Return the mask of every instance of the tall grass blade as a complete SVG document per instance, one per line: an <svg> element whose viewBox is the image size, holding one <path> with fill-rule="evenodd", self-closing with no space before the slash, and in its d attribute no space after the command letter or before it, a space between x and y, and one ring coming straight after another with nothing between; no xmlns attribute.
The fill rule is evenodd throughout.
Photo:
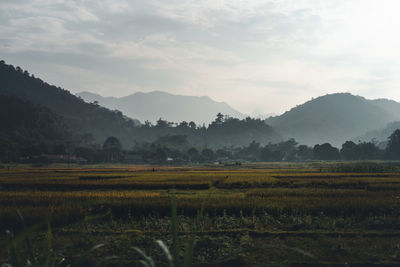
<svg viewBox="0 0 400 267"><path fill-rule="evenodd" d="M195 245L195 241L194 238L192 238L186 242L184 258L183 266L186 267L190 267L192 266L193 258L193 254Z"/></svg>
<svg viewBox="0 0 400 267"><path fill-rule="evenodd" d="M99 244L94 246L88 250L77 260L75 264L72 265L75 266L83 266L85 265L81 265L85 263L85 261L90 254L94 251L105 245L103 244Z"/></svg>
<svg viewBox="0 0 400 267"><path fill-rule="evenodd" d="M174 267L174 266L178 267L178 265L174 265L174 261L172 260L174 260L168 248L162 240L157 240L156 242L162 250L164 253L167 259L168 263L170 267Z"/></svg>
<svg viewBox="0 0 400 267"><path fill-rule="evenodd" d="M33 264L37 263L36 262L34 255L33 247L30 239L28 235L28 233L25 237L25 241L29 255L29 261ZM17 213L20 218L22 225L24 233L25 231L26 233L27 228L25 224L24 218L23 217L19 210L17 210Z"/></svg>
<svg viewBox="0 0 400 267"><path fill-rule="evenodd" d="M152 258L146 255L147 254L140 249L141 248L136 247L132 247L132 249L133 249L141 255L144 260L138 261L143 265L147 267L155 267L155 264Z"/></svg>
<svg viewBox="0 0 400 267"><path fill-rule="evenodd" d="M141 263L143 266L148 267L155 267L150 265L149 264L148 262L144 260L140 260L139 263Z"/></svg>
<svg viewBox="0 0 400 267"><path fill-rule="evenodd" d="M17 259L16 246L15 242L14 237L11 231L8 230L6 231L7 237L11 245L9 249L8 250L8 257L11 265L13 266L17 266L18 261Z"/></svg>
<svg viewBox="0 0 400 267"><path fill-rule="evenodd" d="M63 258L54 266L59 267L61 267L65 261L65 258Z"/></svg>
<svg viewBox="0 0 400 267"><path fill-rule="evenodd" d="M48 220L47 235L47 255L45 263L45 266L52 266L55 264L50 264L50 262L52 259L53 254L52 247L52 233L50 223Z"/></svg>
<svg viewBox="0 0 400 267"><path fill-rule="evenodd" d="M180 266L179 261L179 251L180 245L179 247L178 228L177 205L176 200L176 192L174 188L172 191L172 200L171 205L172 209L171 220L171 224L172 242L173 256L174 266Z"/></svg>
<svg viewBox="0 0 400 267"><path fill-rule="evenodd" d="M192 229L190 237L187 241L185 247L184 260L183 265L184 267L188 267L192 266L193 259L194 249L196 243L195 238L195 231L197 231L200 224L202 217L203 219L204 203L202 203L201 208L196 217L194 225L194 229Z"/></svg>

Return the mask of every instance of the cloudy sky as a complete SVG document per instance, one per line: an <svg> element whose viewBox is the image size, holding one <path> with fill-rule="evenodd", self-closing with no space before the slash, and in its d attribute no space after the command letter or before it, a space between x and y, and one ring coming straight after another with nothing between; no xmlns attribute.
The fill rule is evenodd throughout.
<svg viewBox="0 0 400 267"><path fill-rule="evenodd" d="M167 0L91 0L87 1L37 0L0 0L0 58L13 65L18 65L48 82L65 88L74 93L86 90L108 96L123 96L139 91L161 90L176 94L193 95L207 95L218 101L225 101L242 112L250 113L257 109L265 113L280 113L313 97L335 92L349 92L371 98L385 97L400 101L400 33L400 0L284 0L252 1L218 0L201 1Z"/></svg>

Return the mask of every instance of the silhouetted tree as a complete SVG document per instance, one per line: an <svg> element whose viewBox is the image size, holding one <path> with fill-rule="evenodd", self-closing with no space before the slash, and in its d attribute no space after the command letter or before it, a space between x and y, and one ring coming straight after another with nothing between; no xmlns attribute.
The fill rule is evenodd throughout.
<svg viewBox="0 0 400 267"><path fill-rule="evenodd" d="M372 160L379 159L382 157L382 153L380 149L372 142L363 142L358 144L356 149L357 155L357 160Z"/></svg>
<svg viewBox="0 0 400 267"><path fill-rule="evenodd" d="M104 150L106 154L106 159L104 159L108 162L117 162L120 160L122 148L120 141L116 137L112 136L111 136L107 138L103 145L103 150Z"/></svg>
<svg viewBox="0 0 400 267"><path fill-rule="evenodd" d="M340 153L343 159L348 160L367 160L380 159L382 156L382 151L372 142L363 142L356 144L354 142L350 141L346 141L342 146Z"/></svg>
<svg viewBox="0 0 400 267"><path fill-rule="evenodd" d="M157 120L156 127L160 128L164 128L171 127L172 125L172 123L167 121L160 118L161 119Z"/></svg>
<svg viewBox="0 0 400 267"><path fill-rule="evenodd" d="M357 157L357 144L351 141L346 141L342 146L340 153L343 159L348 160L355 160Z"/></svg>
<svg viewBox="0 0 400 267"><path fill-rule="evenodd" d="M214 122L217 124L219 124L223 123L224 119L224 115L222 113L218 113L216 116L216 118Z"/></svg>
<svg viewBox="0 0 400 267"><path fill-rule="evenodd" d="M189 127L194 130L196 129L196 124L192 121L190 122L189 123Z"/></svg>
<svg viewBox="0 0 400 267"><path fill-rule="evenodd" d="M276 144L275 150L280 151L280 152L282 155L282 160L287 161L292 161L296 159L297 145L298 144L295 139L292 138L286 141Z"/></svg>
<svg viewBox="0 0 400 267"><path fill-rule="evenodd" d="M389 159L400 159L400 129L396 129L388 138L388 143L386 149L386 154Z"/></svg>
<svg viewBox="0 0 400 267"><path fill-rule="evenodd" d="M259 161L262 147L261 147L260 143L256 142L257 141L252 141L249 145L244 147L241 150L237 155L241 158L251 161Z"/></svg>
<svg viewBox="0 0 400 267"><path fill-rule="evenodd" d="M182 123L178 123L180 124L176 127L180 128L185 129L189 127L189 124L185 121L180 122Z"/></svg>
<svg viewBox="0 0 400 267"><path fill-rule="evenodd" d="M297 159L301 161L308 160L312 159L313 157L313 150L312 148L305 145L299 145L297 149L296 155L297 153Z"/></svg>
<svg viewBox="0 0 400 267"><path fill-rule="evenodd" d="M321 145L318 144L314 146L313 151L313 152L315 159L324 160L336 160L340 159L340 154L338 149L334 147L330 146L332 145L328 143L325 143Z"/></svg>

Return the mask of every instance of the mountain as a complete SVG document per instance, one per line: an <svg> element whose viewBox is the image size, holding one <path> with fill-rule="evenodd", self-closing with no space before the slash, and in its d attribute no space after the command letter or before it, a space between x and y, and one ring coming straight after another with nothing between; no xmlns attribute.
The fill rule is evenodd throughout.
<svg viewBox="0 0 400 267"><path fill-rule="evenodd" d="M316 98L303 104L291 109L280 116L272 117L266 120L267 124L272 126L288 137L294 137L298 142L312 145L319 143L329 142L334 145L339 146L346 141L372 130L384 127L389 123L400 120L400 104L394 101L385 99L371 100L366 99L360 96L356 96L348 93L337 93L335 94L330 94Z"/></svg>
<svg viewBox="0 0 400 267"><path fill-rule="evenodd" d="M147 120L154 123L161 118L172 122L193 121L197 124L208 124L213 121L218 113L244 119L245 115L237 111L224 102L216 102L206 96L199 97L195 96L190 96L176 95L159 91L154 91L148 93L138 92L121 98L111 97L104 97L100 95L88 92L82 92L76 95L88 102L92 102L96 101L101 105L108 108L120 110L129 117L136 118L143 122Z"/></svg>
<svg viewBox="0 0 400 267"><path fill-rule="evenodd" d="M92 134L96 142L102 144L107 137L112 136L119 138L124 145L128 146L134 145L134 141L133 135L138 122L126 117L119 111L112 111L94 104L88 104L68 91L58 87L49 84L31 75L27 71L23 71L20 67L14 67L5 63L4 61L0 61L0 94L13 96L24 99L37 105L45 107L58 116L67 124L70 130L76 133L84 134L88 133Z"/></svg>

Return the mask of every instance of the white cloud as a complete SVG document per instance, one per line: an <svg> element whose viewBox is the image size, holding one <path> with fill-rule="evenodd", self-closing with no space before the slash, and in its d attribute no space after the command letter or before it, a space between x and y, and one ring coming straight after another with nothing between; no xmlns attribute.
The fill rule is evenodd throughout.
<svg viewBox="0 0 400 267"><path fill-rule="evenodd" d="M201 95L208 95L220 101L225 101L246 112L251 112L257 107L266 112L281 112L314 96L336 91L348 91L373 96L382 95L400 100L397 85L400 80L394 75L400 68L400 53L397 48L400 44L397 32L400 21L397 17L398 2L394 0L373 1L369 0L286 0L250 1L206 0L202 1L154 0L145 1L109 0L74 1L52 0L5 0L0 2L0 57L13 64L32 67L29 71L75 91L91 89L107 95L129 94L134 90L164 90L174 93Z"/></svg>

